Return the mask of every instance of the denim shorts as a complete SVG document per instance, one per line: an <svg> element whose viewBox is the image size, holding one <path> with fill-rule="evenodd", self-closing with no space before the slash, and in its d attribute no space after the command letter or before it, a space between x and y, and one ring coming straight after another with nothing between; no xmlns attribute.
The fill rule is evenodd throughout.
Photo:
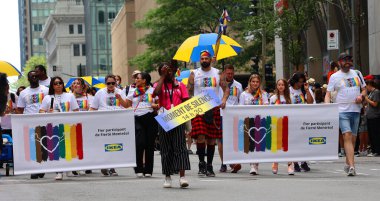
<svg viewBox="0 0 380 201"><path fill-rule="evenodd" d="M341 112L343 113L339 113L339 126L343 134L349 132L356 136L358 131L359 124L360 118L360 113L358 112Z"/></svg>

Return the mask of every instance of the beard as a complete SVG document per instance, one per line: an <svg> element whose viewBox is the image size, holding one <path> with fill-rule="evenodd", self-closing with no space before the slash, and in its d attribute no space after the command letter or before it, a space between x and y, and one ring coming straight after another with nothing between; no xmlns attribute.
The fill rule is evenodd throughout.
<svg viewBox="0 0 380 201"><path fill-rule="evenodd" d="M203 68L206 68L210 66L210 63L208 62L202 62L201 65Z"/></svg>

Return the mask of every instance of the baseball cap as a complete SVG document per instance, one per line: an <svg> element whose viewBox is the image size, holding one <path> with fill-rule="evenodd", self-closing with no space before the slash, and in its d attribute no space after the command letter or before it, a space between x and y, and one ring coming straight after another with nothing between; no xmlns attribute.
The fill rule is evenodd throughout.
<svg viewBox="0 0 380 201"><path fill-rule="evenodd" d="M133 70L132 76L136 75L137 74L141 73L141 71L139 70L135 70L134 72Z"/></svg>
<svg viewBox="0 0 380 201"><path fill-rule="evenodd" d="M344 59L348 57L348 58L352 58L352 56L344 52L340 54L338 58L338 60L340 60Z"/></svg>
<svg viewBox="0 0 380 201"><path fill-rule="evenodd" d="M366 80L374 80L374 76L372 75L368 75L363 78Z"/></svg>

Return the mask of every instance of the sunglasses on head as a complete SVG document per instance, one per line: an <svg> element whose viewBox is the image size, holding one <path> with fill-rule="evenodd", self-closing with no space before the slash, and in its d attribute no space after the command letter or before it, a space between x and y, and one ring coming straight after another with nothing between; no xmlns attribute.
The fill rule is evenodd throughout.
<svg viewBox="0 0 380 201"><path fill-rule="evenodd" d="M54 82L54 85L63 85L63 82Z"/></svg>
<svg viewBox="0 0 380 201"><path fill-rule="evenodd" d="M108 82L105 84L110 85L115 85L117 83L115 82Z"/></svg>

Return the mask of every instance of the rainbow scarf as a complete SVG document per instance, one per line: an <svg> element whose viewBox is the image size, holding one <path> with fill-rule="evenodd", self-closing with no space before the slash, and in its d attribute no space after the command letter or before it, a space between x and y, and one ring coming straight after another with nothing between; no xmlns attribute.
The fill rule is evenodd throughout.
<svg viewBox="0 0 380 201"><path fill-rule="evenodd" d="M263 104L262 97L262 93L260 89L258 89L255 94L252 94L253 97L252 102L253 105L261 105Z"/></svg>
<svg viewBox="0 0 380 201"><path fill-rule="evenodd" d="M140 96L144 94L145 94L145 93L149 88L149 86L140 86L136 88L134 93L133 96L136 97Z"/></svg>

